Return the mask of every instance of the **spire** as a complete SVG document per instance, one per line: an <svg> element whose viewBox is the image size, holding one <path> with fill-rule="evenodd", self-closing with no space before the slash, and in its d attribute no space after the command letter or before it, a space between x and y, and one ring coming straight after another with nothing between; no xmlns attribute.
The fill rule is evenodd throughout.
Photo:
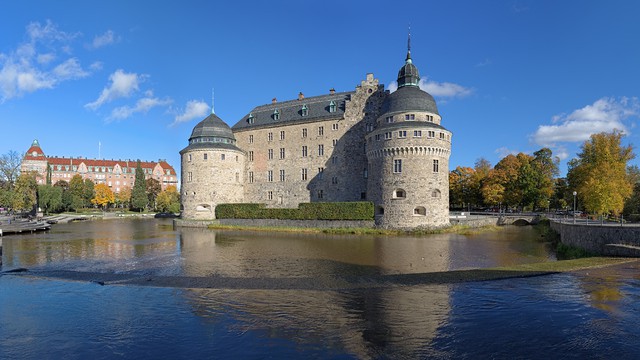
<svg viewBox="0 0 640 360"><path fill-rule="evenodd" d="M411 40L410 27L409 27L407 47L407 53L405 63L401 68L398 74L397 82L399 88L406 86L419 86L420 76L417 67L412 63L411 54Z"/></svg>
<svg viewBox="0 0 640 360"><path fill-rule="evenodd" d="M215 114L214 107L214 88L212 88L212 99L211 114Z"/></svg>
<svg viewBox="0 0 640 360"><path fill-rule="evenodd" d="M405 58L406 63L412 63L411 56L411 38L410 27L409 25L408 32L408 39L407 48L408 48L407 53L406 60Z"/></svg>

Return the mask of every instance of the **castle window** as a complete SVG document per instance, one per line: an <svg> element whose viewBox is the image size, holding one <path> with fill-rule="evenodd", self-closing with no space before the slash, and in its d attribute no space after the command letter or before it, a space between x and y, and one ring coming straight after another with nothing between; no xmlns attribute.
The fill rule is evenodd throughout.
<svg viewBox="0 0 640 360"><path fill-rule="evenodd" d="M248 174L249 176L249 183L253 183L254 181L254 174L251 170Z"/></svg>
<svg viewBox="0 0 640 360"><path fill-rule="evenodd" d="M302 137L305 138L307 137L307 128L303 128L302 131Z"/></svg>
<svg viewBox="0 0 640 360"><path fill-rule="evenodd" d="M273 182L273 172L272 170L268 170L268 174L267 179L268 182Z"/></svg>
<svg viewBox="0 0 640 360"><path fill-rule="evenodd" d="M393 121L393 116L389 116L385 118L386 123L392 123Z"/></svg>
<svg viewBox="0 0 640 360"><path fill-rule="evenodd" d="M192 156L190 153L188 156L188 162L191 162L192 160ZM89 167L89 171L92 171L93 170L92 167Z"/></svg>
<svg viewBox="0 0 640 360"><path fill-rule="evenodd" d="M385 140L393 139L392 138L392 132L385 132Z"/></svg>
<svg viewBox="0 0 640 360"><path fill-rule="evenodd" d="M324 146L323 144L319 144L318 147L318 156L323 156L324 154Z"/></svg>
<svg viewBox="0 0 640 360"><path fill-rule="evenodd" d="M208 156L208 154L206 153L203 154L203 159L206 160L207 160Z"/></svg>
<svg viewBox="0 0 640 360"><path fill-rule="evenodd" d="M248 155L250 163L251 162L253 162L254 158L254 153L253 151L249 151Z"/></svg>
<svg viewBox="0 0 640 360"><path fill-rule="evenodd" d="M306 104L304 104L301 109L301 115L303 116L307 116L308 114L308 108Z"/></svg>
<svg viewBox="0 0 640 360"><path fill-rule="evenodd" d="M306 146L302 146L302 157L307 157L308 153L308 147Z"/></svg>
<svg viewBox="0 0 640 360"><path fill-rule="evenodd" d="M431 138L435 137L435 131L428 131L428 137Z"/></svg>
<svg viewBox="0 0 640 360"><path fill-rule="evenodd" d="M406 114L405 117L405 121L408 121L415 120L415 114Z"/></svg>
<svg viewBox="0 0 640 360"><path fill-rule="evenodd" d="M337 145L338 141L339 140L335 139L333 141L333 146L335 147Z"/></svg>
<svg viewBox="0 0 640 360"><path fill-rule="evenodd" d="M435 198L439 198L441 197L441 193L438 189L434 189L432 192L432 197Z"/></svg>
<svg viewBox="0 0 640 360"><path fill-rule="evenodd" d="M373 124L369 123L367 123L366 126L366 131L369 132L373 131Z"/></svg>
<svg viewBox="0 0 640 360"><path fill-rule="evenodd" d="M332 100L329 105L329 112L334 113L332 112L336 112L336 105L334 101Z"/></svg>
<svg viewBox="0 0 640 360"><path fill-rule="evenodd" d="M366 200L366 192L361 192L360 199L362 200Z"/></svg>
<svg viewBox="0 0 640 360"><path fill-rule="evenodd" d="M268 140L269 142L273 141L273 134L274 133L270 132L268 134Z"/></svg>
<svg viewBox="0 0 640 360"><path fill-rule="evenodd" d="M279 171L280 177L280 181L283 182L285 181L285 170L283 169Z"/></svg>
<svg viewBox="0 0 640 360"><path fill-rule="evenodd" d="M318 136L323 136L324 134L324 128L323 126L319 126L318 129Z"/></svg>
<svg viewBox="0 0 640 360"><path fill-rule="evenodd" d="M407 134L407 132L403 130L399 131L398 132L398 138L406 138Z"/></svg>
<svg viewBox="0 0 640 360"><path fill-rule="evenodd" d="M440 139L445 139L445 134L441 132L439 134Z"/></svg>
<svg viewBox="0 0 640 360"><path fill-rule="evenodd" d="M284 159L285 157L285 148L280 148L280 159Z"/></svg>
<svg viewBox="0 0 640 360"><path fill-rule="evenodd" d="M333 125L332 123L332 130L338 130L339 126L339 125L338 123L334 123Z"/></svg>
<svg viewBox="0 0 640 360"><path fill-rule="evenodd" d="M414 135L412 136L417 137L421 137L422 135L422 131L420 130L414 130Z"/></svg>
<svg viewBox="0 0 640 360"><path fill-rule="evenodd" d="M332 179L332 184L338 184L338 178L335 176L333 176Z"/></svg>
<svg viewBox="0 0 640 360"><path fill-rule="evenodd" d="M323 177L324 167L319 167L318 170L318 179L322 179Z"/></svg>
<svg viewBox="0 0 640 360"><path fill-rule="evenodd" d="M323 197L324 193L323 195L323 190L318 190L317 193L317 198L319 199L323 199L324 195Z"/></svg>
<svg viewBox="0 0 640 360"><path fill-rule="evenodd" d="M427 121L432 122L434 121L434 117L432 115L428 115L426 116L427 120Z"/></svg>
<svg viewBox="0 0 640 360"><path fill-rule="evenodd" d="M377 209L377 211L376 211L378 215L384 215L384 207L380 206L378 206Z"/></svg>
<svg viewBox="0 0 640 360"><path fill-rule="evenodd" d="M268 200L273 200L273 191L268 191Z"/></svg>
<svg viewBox="0 0 640 360"><path fill-rule="evenodd" d="M225 154L221 154L221 160L224 161L225 159Z"/></svg>
<svg viewBox="0 0 640 360"><path fill-rule="evenodd" d="M375 140L378 141L380 141L381 138L380 134L376 134L375 136Z"/></svg>
<svg viewBox="0 0 640 360"><path fill-rule="evenodd" d="M400 159L396 159L395 161L394 159L394 163L393 172L396 173L401 173L402 171L402 160Z"/></svg>
<svg viewBox="0 0 640 360"><path fill-rule="evenodd" d="M301 175L301 179L302 181L306 181L308 178L308 170L306 168L302 168Z"/></svg>
<svg viewBox="0 0 640 360"><path fill-rule="evenodd" d="M254 122L254 117L252 113L250 113L248 118L247 121L249 124L253 124Z"/></svg>
<svg viewBox="0 0 640 360"><path fill-rule="evenodd" d="M338 160L339 159L335 156L334 155L331 159L331 163L333 164L337 164Z"/></svg>
<svg viewBox="0 0 640 360"><path fill-rule="evenodd" d="M280 131L280 140L284 140L285 138L285 131Z"/></svg>
<svg viewBox="0 0 640 360"><path fill-rule="evenodd" d="M192 182L193 178L192 177L192 172L188 172L187 175L187 182Z"/></svg>
<svg viewBox="0 0 640 360"><path fill-rule="evenodd" d="M268 158L269 160L273 159L273 149L268 149Z"/></svg>
<svg viewBox="0 0 640 360"><path fill-rule="evenodd" d="M254 142L254 138L253 135L249 135L249 143L253 143Z"/></svg>
<svg viewBox="0 0 640 360"><path fill-rule="evenodd" d="M414 208L414 216L426 216L426 208L421 206L417 206L419 207Z"/></svg>
<svg viewBox="0 0 640 360"><path fill-rule="evenodd" d="M392 198L395 199L405 199L406 197L406 192L402 189L398 189L394 190Z"/></svg>
<svg viewBox="0 0 640 360"><path fill-rule="evenodd" d="M273 119L275 120L279 120L280 114L279 110L277 109L275 109L273 113Z"/></svg>
<svg viewBox="0 0 640 360"><path fill-rule="evenodd" d="M439 160L435 159L433 161L433 172L439 172Z"/></svg>
<svg viewBox="0 0 640 360"><path fill-rule="evenodd" d="M363 178L367 179L368 177L368 169L366 168L364 169L363 170Z"/></svg>

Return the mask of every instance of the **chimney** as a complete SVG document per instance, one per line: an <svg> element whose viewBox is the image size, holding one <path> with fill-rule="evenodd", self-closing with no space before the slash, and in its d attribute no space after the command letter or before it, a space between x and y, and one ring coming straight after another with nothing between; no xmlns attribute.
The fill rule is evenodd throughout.
<svg viewBox="0 0 640 360"><path fill-rule="evenodd" d="M301 92L299 92L298 96L298 100L300 100L304 99L304 94Z"/></svg>
<svg viewBox="0 0 640 360"><path fill-rule="evenodd" d="M275 98L272 98L272 104L278 103L277 102L277 98L273 97Z"/></svg>
<svg viewBox="0 0 640 360"><path fill-rule="evenodd" d="M335 90L336 89L332 88L328 91L330 91L330 94L335 94Z"/></svg>

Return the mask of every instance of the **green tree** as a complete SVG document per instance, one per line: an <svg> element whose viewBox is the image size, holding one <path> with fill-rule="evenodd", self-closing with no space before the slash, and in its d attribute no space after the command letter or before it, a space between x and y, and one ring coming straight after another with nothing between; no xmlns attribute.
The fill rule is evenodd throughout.
<svg viewBox="0 0 640 360"><path fill-rule="evenodd" d="M72 199L71 193L69 190L69 184L67 181L63 180L58 180L53 186L61 189L62 193L62 203L61 210L64 211L68 211L71 209Z"/></svg>
<svg viewBox="0 0 640 360"><path fill-rule="evenodd" d="M12 207L17 210L31 211L36 204L37 198L37 188L38 186L36 180L37 172L27 172L19 175L15 183L14 193Z"/></svg>
<svg viewBox="0 0 640 360"><path fill-rule="evenodd" d="M632 214L640 214L640 168L635 165L628 167L627 172L630 183L633 184L633 188L632 195L625 202L623 213L626 217Z"/></svg>
<svg viewBox="0 0 640 360"><path fill-rule="evenodd" d="M50 185L38 185L38 196L39 206L45 214L58 211L62 208L62 188Z"/></svg>
<svg viewBox="0 0 640 360"><path fill-rule="evenodd" d="M146 192L146 182L144 173L141 166L140 160L138 160L135 172L135 180L134 185L132 190L131 201L131 207L136 210L143 211L147 204L148 200Z"/></svg>
<svg viewBox="0 0 640 360"><path fill-rule="evenodd" d="M95 186L94 182L90 179L84 179L83 184L83 199L85 206L89 206L89 204L91 204L95 194L94 190Z"/></svg>
<svg viewBox="0 0 640 360"><path fill-rule="evenodd" d="M84 195L85 188L84 187L84 182L81 175L77 174L72 177L69 183L69 190L71 202L70 207L76 211L78 211L85 206Z"/></svg>
<svg viewBox="0 0 640 360"><path fill-rule="evenodd" d="M47 165L46 181L46 185L52 185L52 169L50 164L48 162Z"/></svg>
<svg viewBox="0 0 640 360"><path fill-rule="evenodd" d="M578 154L578 158L572 160L569 164L568 177L570 188L577 190L579 200L588 212L599 215L611 213L618 216L623 209L625 201L632 195L633 186L627 173L627 162L635 157L632 150L631 146L621 146L621 139L623 135L619 130L614 132L593 134L582 146L582 151Z"/></svg>
<svg viewBox="0 0 640 360"><path fill-rule="evenodd" d="M156 207L156 199L158 195L161 191L161 185L159 181L153 178L150 178L146 180L146 191L148 200L148 204L155 209Z"/></svg>

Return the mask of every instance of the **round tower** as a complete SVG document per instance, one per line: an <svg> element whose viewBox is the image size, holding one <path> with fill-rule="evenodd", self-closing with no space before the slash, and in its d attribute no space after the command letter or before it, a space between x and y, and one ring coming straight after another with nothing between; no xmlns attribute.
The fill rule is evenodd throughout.
<svg viewBox="0 0 640 360"><path fill-rule="evenodd" d="M195 126L189 139L189 145L180 151L181 159L181 207L183 219L204 220L215 219L215 208L217 204L243 202L243 190L245 158L244 152L237 147L235 137L229 126L212 112L210 115Z"/></svg>
<svg viewBox="0 0 640 360"><path fill-rule="evenodd" d="M452 133L443 127L434 98L418 86L420 78L417 67L413 64L409 48L405 62L398 74L398 89L387 96L382 105L380 116L376 119L376 129L367 135L367 155L369 166L368 197L374 202L376 225L385 228L396 228L443 227L449 225L449 161Z"/></svg>

